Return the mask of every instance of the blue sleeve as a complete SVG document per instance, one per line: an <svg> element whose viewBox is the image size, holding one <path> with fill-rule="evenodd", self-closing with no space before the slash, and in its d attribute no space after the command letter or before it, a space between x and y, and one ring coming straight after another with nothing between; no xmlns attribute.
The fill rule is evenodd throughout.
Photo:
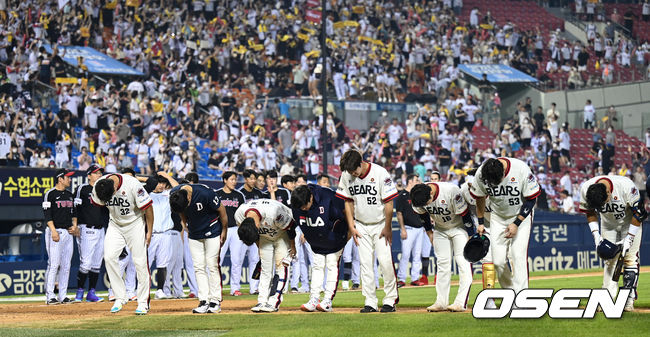
<svg viewBox="0 0 650 337"><path fill-rule="evenodd" d="M336 197L333 191L330 199L329 216L332 221L341 220L347 223L347 219L344 214L345 204L344 200Z"/></svg>
<svg viewBox="0 0 650 337"><path fill-rule="evenodd" d="M215 190L213 189L208 189L206 195L210 197L209 203L214 211L218 211L219 207L221 206L221 202L219 197Z"/></svg>

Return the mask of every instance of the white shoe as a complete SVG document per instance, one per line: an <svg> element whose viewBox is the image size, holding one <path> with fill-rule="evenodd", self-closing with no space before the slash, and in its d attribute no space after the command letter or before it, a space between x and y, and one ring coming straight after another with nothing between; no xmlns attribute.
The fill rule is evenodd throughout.
<svg viewBox="0 0 650 337"><path fill-rule="evenodd" d="M349 281L347 280L343 280L345 281L341 281L342 290L345 290L346 291L350 289Z"/></svg>
<svg viewBox="0 0 650 337"><path fill-rule="evenodd" d="M209 307L209 303L206 301L200 301L199 306L195 308L191 311L194 313L199 314L203 314L208 312Z"/></svg>
<svg viewBox="0 0 650 337"><path fill-rule="evenodd" d="M133 294L128 294L127 296L129 299L129 301L137 301L137 295Z"/></svg>
<svg viewBox="0 0 650 337"><path fill-rule="evenodd" d="M217 313L221 312L221 308L220 303L216 302L211 302L210 304L209 302L208 313Z"/></svg>
<svg viewBox="0 0 650 337"><path fill-rule="evenodd" d="M497 308L493 298L489 298L486 304L485 308L488 309L495 309Z"/></svg>
<svg viewBox="0 0 650 337"><path fill-rule="evenodd" d="M634 298L628 298L625 306L624 309L625 312L633 312L634 310Z"/></svg>
<svg viewBox="0 0 650 337"><path fill-rule="evenodd" d="M466 308L463 306L459 304L455 304L455 303L447 307L448 310L454 312L462 312L466 311Z"/></svg>
<svg viewBox="0 0 650 337"><path fill-rule="evenodd" d="M314 312L319 304L319 302L320 302L318 298L312 298L314 297L310 298L309 302L302 305L301 306L301 310L307 312Z"/></svg>
<svg viewBox="0 0 650 337"><path fill-rule="evenodd" d="M436 312L445 311L447 310L447 306L445 306L437 302L432 305L428 307L427 306L427 311L430 312Z"/></svg>
<svg viewBox="0 0 650 337"><path fill-rule="evenodd" d="M113 306L110 311L112 313L117 313L122 310L124 303L120 300L116 300Z"/></svg>
<svg viewBox="0 0 650 337"><path fill-rule="evenodd" d="M264 304L260 307L259 312L277 312L278 310L276 307L270 304L266 303L267 304Z"/></svg>
<svg viewBox="0 0 650 337"><path fill-rule="evenodd" d="M252 306L251 310L253 312L260 312L261 307L265 305L261 303L256 304L253 308Z"/></svg>
<svg viewBox="0 0 650 337"><path fill-rule="evenodd" d="M332 304L331 300L324 300L318 304L316 308L318 310L322 312L330 312L334 309L332 309Z"/></svg>
<svg viewBox="0 0 650 337"><path fill-rule="evenodd" d="M147 314L149 309L148 308L146 305L139 304L136 310L135 309L135 314L138 315L145 315Z"/></svg>
<svg viewBox="0 0 650 337"><path fill-rule="evenodd" d="M162 289L158 289L155 294L155 299L167 299L168 297L164 292Z"/></svg>

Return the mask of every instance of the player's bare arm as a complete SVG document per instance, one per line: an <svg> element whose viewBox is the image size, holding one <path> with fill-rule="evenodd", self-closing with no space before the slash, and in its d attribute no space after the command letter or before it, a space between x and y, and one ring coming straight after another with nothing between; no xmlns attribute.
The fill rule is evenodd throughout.
<svg viewBox="0 0 650 337"><path fill-rule="evenodd" d="M72 220L72 225L68 230L69 233L74 236L79 237L80 233L77 222L78 220L78 218L77 217L73 217Z"/></svg>
<svg viewBox="0 0 650 337"><path fill-rule="evenodd" d="M51 232L53 242L59 242L60 239L59 236L58 232L57 232L53 221L48 221L47 224Z"/></svg>
<svg viewBox="0 0 650 337"><path fill-rule="evenodd" d="M223 204L221 204L218 209L219 217L220 217L220 221L222 225L222 232L220 237L221 245L222 247L226 241L227 237L228 227L228 218L226 210Z"/></svg>
<svg viewBox="0 0 650 337"><path fill-rule="evenodd" d="M477 231L479 235L483 235L485 233L484 220L485 210L486 198L484 197L480 197L475 199L476 203L476 211L478 220L478 224Z"/></svg>
<svg viewBox="0 0 650 337"><path fill-rule="evenodd" d="M389 201L385 203L384 204L385 225L379 237L380 238L385 237L388 244L392 246L392 228L391 228L393 212L393 205L392 201Z"/></svg>
<svg viewBox="0 0 650 337"><path fill-rule="evenodd" d="M358 246L359 244L358 238L362 237L361 236L355 227L354 215L354 201L350 200L350 201L346 200L345 203L345 210L344 208L345 215L349 228L349 234L353 239L356 245Z"/></svg>
<svg viewBox="0 0 650 337"><path fill-rule="evenodd" d="M536 198L531 198L533 199L528 199L524 200L519 213L516 218L514 222L508 225L505 232L505 238L514 238L517 233L519 225L529 216L533 209L536 203Z"/></svg>
<svg viewBox="0 0 650 337"><path fill-rule="evenodd" d="M179 183L172 177L166 172L162 171L158 172L157 174L160 176L167 179L169 182L172 188L173 188L179 185Z"/></svg>
<svg viewBox="0 0 650 337"><path fill-rule="evenodd" d="M146 243L147 247L149 246L151 239L153 230L154 216L153 207L148 207L145 211L145 218L147 231L146 236Z"/></svg>
<svg viewBox="0 0 650 337"><path fill-rule="evenodd" d="M403 216L402 212L397 211L397 218L400 229L400 237L402 240L406 240L408 236L405 228Z"/></svg>

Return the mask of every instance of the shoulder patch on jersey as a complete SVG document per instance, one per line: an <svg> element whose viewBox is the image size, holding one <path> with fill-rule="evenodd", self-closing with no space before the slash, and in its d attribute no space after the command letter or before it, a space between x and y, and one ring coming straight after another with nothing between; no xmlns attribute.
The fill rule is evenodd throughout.
<svg viewBox="0 0 650 337"><path fill-rule="evenodd" d="M535 176L532 174L531 173L528 177L528 181L530 182L534 182L535 180Z"/></svg>
<svg viewBox="0 0 650 337"><path fill-rule="evenodd" d="M384 180L384 185L386 186L390 186L392 184L392 180L390 178L386 178L388 179Z"/></svg>
<svg viewBox="0 0 650 337"><path fill-rule="evenodd" d="M280 214L276 217L275 222L281 222L284 218L285 217L281 214Z"/></svg>
<svg viewBox="0 0 650 337"><path fill-rule="evenodd" d="M146 191L142 188L141 188L137 191L137 195L140 196L144 196L145 192Z"/></svg>
<svg viewBox="0 0 650 337"><path fill-rule="evenodd" d="M637 195L638 193L638 191L634 186L631 191L632 196L633 195Z"/></svg>
<svg viewBox="0 0 650 337"><path fill-rule="evenodd" d="M455 201L458 202L460 202L462 197L460 196L462 195L458 194L455 196Z"/></svg>

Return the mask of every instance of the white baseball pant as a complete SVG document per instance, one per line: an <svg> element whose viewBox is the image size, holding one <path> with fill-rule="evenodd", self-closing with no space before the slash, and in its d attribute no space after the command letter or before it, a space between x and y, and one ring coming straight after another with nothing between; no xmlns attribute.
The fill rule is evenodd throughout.
<svg viewBox="0 0 650 337"><path fill-rule="evenodd" d="M105 232L104 229L89 228L84 224L78 225L80 233L80 236L76 238L79 252L80 262L79 270L83 273L94 272L99 273L102 264Z"/></svg>
<svg viewBox="0 0 650 337"><path fill-rule="evenodd" d="M259 288L258 303L267 303L278 309L282 300L282 295L288 287L289 267L282 264L282 260L289 255L289 239L287 233L283 232L275 241L270 241L264 237L260 237L259 242L259 253L261 264L261 273L259 283ZM269 289L274 275L273 270L275 266L275 272L278 276L277 289ZM272 295L271 291L276 291Z"/></svg>
<svg viewBox="0 0 650 337"><path fill-rule="evenodd" d="M221 269L219 263L219 254L221 245L219 237L197 240L189 239L189 244L193 262L196 279L198 287L198 297L200 301L205 301L213 303L220 303L222 300L222 284ZM208 270L206 273L206 266Z"/></svg>
<svg viewBox="0 0 650 337"><path fill-rule="evenodd" d="M229 285L230 283L230 292L231 296L235 291L241 290L242 262L242 256L243 258L242 250L245 246L239 238L237 233L238 227L229 227L226 241L223 246L220 255L220 266L223 265L227 250L230 250L230 267L231 275Z"/></svg>
<svg viewBox="0 0 650 337"><path fill-rule="evenodd" d="M460 282L458 292L454 304L466 308L470 289L472 281L472 271L471 264L464 258L463 253L465 245L468 239L467 232L462 228L455 227L447 230L442 231L434 230L434 248L436 255L437 270L436 277L436 289L437 297L436 302L445 306L449 306L449 295L452 271L451 257L453 256L459 271Z"/></svg>
<svg viewBox="0 0 650 337"><path fill-rule="evenodd" d="M392 257L391 248L385 238L379 238L381 232L384 227L384 221L373 225L366 225L356 222L356 227L361 236L358 240L359 242L359 250L361 271L362 289L362 293L365 298L365 305L377 309L378 298L377 300L375 278L376 274L373 269L375 259L373 253L375 253L384 279L384 288L385 296L383 300L384 305L395 306L399 300L396 282L396 276Z"/></svg>
<svg viewBox="0 0 650 337"><path fill-rule="evenodd" d="M254 293L259 291L259 285L262 279L258 280L252 279L252 275L256 267L258 261L260 261L260 256L259 249L255 243L247 247L242 241L241 243L243 247L241 250L241 260L243 266L243 261L246 254L248 254L248 278L249 284L250 294L254 294Z"/></svg>
<svg viewBox="0 0 650 337"><path fill-rule="evenodd" d="M119 256L125 246L129 248L131 258L135 267L138 282L137 289L138 305L149 307L150 291L150 275L147 262L147 251L145 237L145 228L143 222L137 222L130 225L121 227L109 222L104 243L104 258L107 272L116 300L122 300L125 304L128 300L124 281L121 276L121 271L119 265Z"/></svg>
<svg viewBox="0 0 650 337"><path fill-rule="evenodd" d="M55 281L58 281L59 294L57 299L60 302L66 297L72 256L74 247L73 244L73 236L68 233L67 229L56 229L59 236L59 241L55 243L52 239L52 235L48 226L45 231L46 241L46 248L48 255L48 262L46 274L46 299L49 300L55 297L54 291Z"/></svg>
<svg viewBox="0 0 650 337"><path fill-rule="evenodd" d="M136 284L136 273L134 264L131 258L131 253L127 247L126 249L128 254L126 257L119 259L119 275L124 279L126 290L126 294L129 299L135 296ZM109 297L114 295L112 288L109 288Z"/></svg>
<svg viewBox="0 0 650 337"><path fill-rule="evenodd" d="M351 279L354 284L360 284L360 267L359 250L355 243L353 239L350 239L344 248L342 258L344 263L352 263L351 274Z"/></svg>
<svg viewBox="0 0 650 337"><path fill-rule="evenodd" d="M512 289L517 293L522 290L528 288L528 248L534 212L531 213L520 225L514 238L509 239L505 237L505 231L508 225L514 222L515 217L504 219L492 211L490 222L490 239L493 261L499 282L502 288L507 288ZM509 262L511 268L507 267Z"/></svg>
<svg viewBox="0 0 650 337"><path fill-rule="evenodd" d="M190 287L190 293L197 295L198 294L197 283L194 270L192 258L189 246L188 234L186 230L183 235L184 263L189 289Z"/></svg>
<svg viewBox="0 0 650 337"><path fill-rule="evenodd" d="M300 238L302 233L299 227L296 231L295 243L296 249L296 258L291 265L291 288L298 288L298 284L301 283L301 292L309 292L309 270L308 265L313 264L314 254L308 242L301 243Z"/></svg>
<svg viewBox="0 0 650 337"><path fill-rule="evenodd" d="M636 235L627 255L625 256L624 263L624 268L635 268L638 276L639 270L639 255L642 233L642 227ZM603 288L608 289L612 297L615 298L618 292L618 282L611 281L617 261L617 259L615 258L605 261L603 281ZM607 226L609 225L601 225L602 238L610 241L616 243L626 238L629 228L629 224L615 227Z"/></svg>
<svg viewBox="0 0 650 337"><path fill-rule="evenodd" d="M342 249L336 252L324 255L315 253L313 255L313 261L311 267L311 298L320 298L320 294L323 283L325 282L324 293L324 299L333 300L337 290L339 273L340 259L343 251ZM326 273L331 276L324 282Z"/></svg>
<svg viewBox="0 0 650 337"><path fill-rule="evenodd" d="M418 228L405 225L407 236L406 240L401 240L402 249L398 271L398 280L405 282L408 268L409 260L412 256L411 269L411 281L415 281L419 279L421 274L422 264L421 260L422 244L423 243L422 236L425 236L428 241L428 236L425 235L424 228Z"/></svg>
<svg viewBox="0 0 650 337"><path fill-rule="evenodd" d="M178 298L182 297L184 295L183 288L182 272L183 264L183 255L177 253L183 251L183 242L179 231L172 230L170 231L172 256L168 268L168 275L163 290L168 297L171 296ZM171 288L173 283L173 295Z"/></svg>
<svg viewBox="0 0 650 337"><path fill-rule="evenodd" d="M167 268L169 265L172 258L172 238L170 234L171 230L165 232L153 233L148 250L148 259L149 267L151 270L154 260L156 263L156 268Z"/></svg>

